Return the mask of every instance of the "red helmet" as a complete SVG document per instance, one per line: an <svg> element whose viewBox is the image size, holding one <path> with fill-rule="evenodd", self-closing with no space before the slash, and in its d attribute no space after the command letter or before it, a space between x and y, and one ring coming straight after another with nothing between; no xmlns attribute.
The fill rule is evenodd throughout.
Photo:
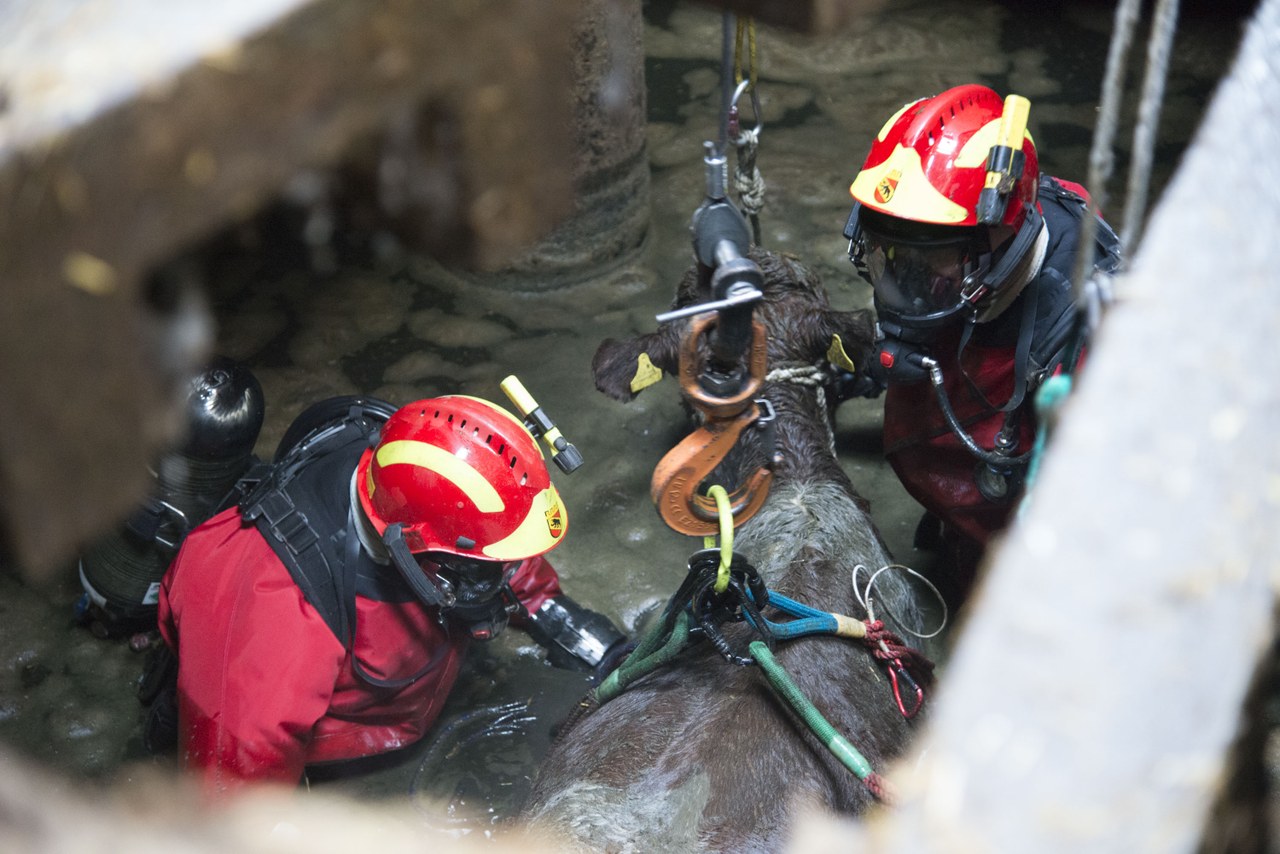
<svg viewBox="0 0 1280 854"><path fill-rule="evenodd" d="M904 106L882 127L862 168L849 189L852 196L866 208L900 219L951 226L977 226L978 199L987 180L989 155L998 138L1005 103L992 89L971 83ZM1023 162L1021 174L1009 196L1001 223L1018 229L1036 200L1039 174L1036 149L1029 132L1024 132L1021 147Z"/></svg>
<svg viewBox="0 0 1280 854"><path fill-rule="evenodd" d="M960 311L998 302L1001 310L1026 281L1004 288L1012 270L1023 261L1041 229L1036 202L1039 174L1035 144L1025 128L1028 103L1015 95L1006 101L984 85L969 84L905 105L883 125L849 191L856 202L847 230L853 261L876 288L877 305L881 313L904 325L929 326L945 321ZM1006 226L1022 237L1002 257L994 257L990 226Z"/></svg>
<svg viewBox="0 0 1280 854"><path fill-rule="evenodd" d="M535 440L519 420L494 404L472 397L455 395L417 401L398 409L384 425L378 443L363 454L356 471L357 491L362 508L380 536L393 524L400 524L405 544L412 553L437 552L498 561L521 560L547 552L562 542L568 518Z"/></svg>

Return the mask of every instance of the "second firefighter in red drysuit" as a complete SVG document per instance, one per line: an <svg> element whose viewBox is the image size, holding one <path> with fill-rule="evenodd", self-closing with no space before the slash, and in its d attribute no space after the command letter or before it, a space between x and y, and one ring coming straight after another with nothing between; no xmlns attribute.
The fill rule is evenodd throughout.
<svg viewBox="0 0 1280 854"><path fill-rule="evenodd" d="M564 541L568 518L533 436L507 411L480 399L449 395L400 407L383 425L355 418L320 429L274 464L269 475L239 504L191 531L162 583L159 621L164 640L177 655L178 748L185 767L198 771L211 789L225 791L249 782L297 783L307 765L370 756L410 745L429 731L449 693L469 643L494 637L511 620L564 660L596 666L623 638L606 619L577 605L562 593L555 571L543 556Z"/></svg>

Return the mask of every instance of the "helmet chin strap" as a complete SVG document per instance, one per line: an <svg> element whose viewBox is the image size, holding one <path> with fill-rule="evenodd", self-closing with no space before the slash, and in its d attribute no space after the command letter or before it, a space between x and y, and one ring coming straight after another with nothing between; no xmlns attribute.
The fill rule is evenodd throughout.
<svg viewBox="0 0 1280 854"><path fill-rule="evenodd" d="M997 305L1002 309L1008 305L1021 289L1035 274L1034 268L1042 262L1047 239L1043 217L1036 205L1029 205L1027 218L995 265L990 267L981 267L966 277L962 292L976 306L986 298L988 305L978 313L977 322L984 322L998 315L999 311L992 311Z"/></svg>
<svg viewBox="0 0 1280 854"><path fill-rule="evenodd" d="M493 595L482 600L469 600L468 593L469 587L465 579L460 579L457 589L449 579L425 572L404 542L402 524L396 523L388 526L381 538L393 562L417 597L426 605L440 608L442 615L447 614L461 623L475 640L488 640L498 635L507 624L510 613L518 608L518 603L505 580L493 591Z"/></svg>
<svg viewBox="0 0 1280 854"><path fill-rule="evenodd" d="M405 580L420 600L429 606L445 608L452 606L456 600L451 584L442 579L437 579L424 572L404 541L402 525L398 522L388 526L381 537L390 555L391 561L401 573Z"/></svg>

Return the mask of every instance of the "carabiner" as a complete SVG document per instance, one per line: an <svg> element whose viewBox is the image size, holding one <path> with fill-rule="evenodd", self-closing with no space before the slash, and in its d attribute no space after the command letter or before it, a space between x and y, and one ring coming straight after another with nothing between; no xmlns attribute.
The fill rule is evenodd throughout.
<svg viewBox="0 0 1280 854"><path fill-rule="evenodd" d="M740 112L738 106L739 99L750 86L750 98L756 123L755 127L751 133L757 138L763 128L763 123L761 109L757 91L749 78L744 78L737 86L732 96L729 115L729 133L736 145L740 144L738 140L740 128Z"/></svg>
<svg viewBox="0 0 1280 854"><path fill-rule="evenodd" d="M901 714L908 719L912 718L918 713L924 702L924 692L920 685L912 678L900 659L896 658L889 663L888 672L894 697ZM908 711L902 697L900 679L905 681L910 689L915 695L915 704Z"/></svg>

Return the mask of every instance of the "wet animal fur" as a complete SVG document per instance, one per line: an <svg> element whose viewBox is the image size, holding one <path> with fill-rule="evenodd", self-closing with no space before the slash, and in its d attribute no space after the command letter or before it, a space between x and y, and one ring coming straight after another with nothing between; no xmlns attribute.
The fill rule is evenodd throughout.
<svg viewBox="0 0 1280 854"><path fill-rule="evenodd" d="M785 844L790 817L804 804L857 815L873 803L869 791L815 739L771 693L758 669L730 666L705 642L685 652L673 665L648 676L582 720L552 748L533 787L524 815L535 825L570 835L586 851L777 851ZM805 603L863 618L849 580L856 564L875 569L890 562L865 507L829 448L830 410L811 387L769 382L763 392L778 412L778 442L784 457L763 510L739 530L735 548L759 570L770 588ZM904 748L912 730L894 705L885 671L858 643L822 636L780 644L776 656L815 705L879 771ZM816 276L792 258L757 251L752 256L765 273L765 301L755 312L768 328L770 366L813 364L822 360L836 333L856 363L871 351L872 323L866 312L833 311ZM593 363L598 389L619 400L631 400L630 381L642 352L665 372L676 373L681 323L647 335L602 344ZM877 584L877 616L896 615L909 625L919 625L909 587L887 572ZM676 306L706 299L706 273L693 268L679 285ZM764 454L751 435L725 465L747 473L760 464ZM729 627L725 635L742 644L742 625Z"/></svg>

